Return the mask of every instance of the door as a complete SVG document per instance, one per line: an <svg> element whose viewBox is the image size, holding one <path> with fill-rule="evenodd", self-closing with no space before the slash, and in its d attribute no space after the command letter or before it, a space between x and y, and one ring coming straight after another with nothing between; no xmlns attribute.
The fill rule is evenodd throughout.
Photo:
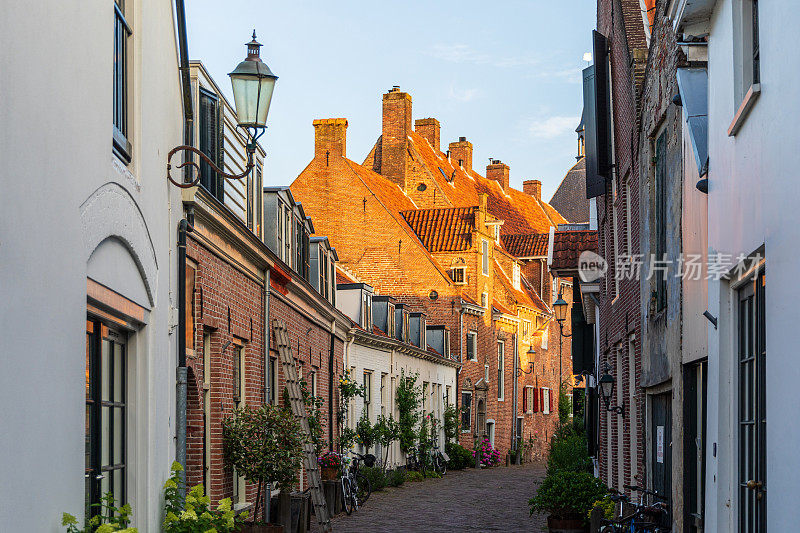
<svg viewBox="0 0 800 533"><path fill-rule="evenodd" d="M765 348L765 278L763 270L753 281L739 291L738 306L738 367L739 389L738 416L738 491L739 531L747 533L752 532L766 532L766 429L765 372L766 353Z"/></svg>
<svg viewBox="0 0 800 533"><path fill-rule="evenodd" d="M99 504L102 496L110 491L113 495L118 508L127 502L126 487L127 476L126 451L127 425L126 335L122 332L112 329L100 322L89 319L87 323L86 376L85 466L86 517L100 513L100 508L92 505Z"/></svg>
<svg viewBox="0 0 800 533"><path fill-rule="evenodd" d="M705 469L706 435L707 403L707 360L684 366L685 429L684 434L684 479L686 499L684 513L685 530L692 533L703 531L704 521Z"/></svg>
<svg viewBox="0 0 800 533"><path fill-rule="evenodd" d="M651 423L651 441L652 490L666 498L669 504L671 497L671 475L672 471L671 464L672 451L671 446L672 442L671 435L671 392L652 396Z"/></svg>

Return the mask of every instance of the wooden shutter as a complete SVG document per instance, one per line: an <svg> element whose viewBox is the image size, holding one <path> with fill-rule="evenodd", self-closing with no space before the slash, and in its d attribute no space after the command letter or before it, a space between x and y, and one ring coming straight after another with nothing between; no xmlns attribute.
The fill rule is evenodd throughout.
<svg viewBox="0 0 800 533"><path fill-rule="evenodd" d="M612 178L611 170L613 165L611 143L612 139L611 124L611 102L610 69L607 38L593 29L593 47L595 74L594 80L595 90L595 106L598 174L608 179Z"/></svg>
<svg viewBox="0 0 800 533"><path fill-rule="evenodd" d="M201 89L199 96L199 150L216 164L218 163L219 134L218 123L218 100L216 96ZM200 159L201 185L218 200L223 201L222 190L216 173L206 161Z"/></svg>
<svg viewBox="0 0 800 533"><path fill-rule="evenodd" d="M592 198L606 194L605 178L599 174L598 169L595 105L595 66L589 66L583 70L583 97L584 107L583 111L584 131L584 138L586 193L586 198Z"/></svg>
<svg viewBox="0 0 800 533"><path fill-rule="evenodd" d="M223 107L217 100L216 107L216 118L215 125L216 129L215 142L215 156L214 160L217 167L224 171L224 126ZM215 180L216 196L219 201L224 203L224 190L225 180L221 175L215 174Z"/></svg>
<svg viewBox="0 0 800 533"><path fill-rule="evenodd" d="M528 387L523 387L523 397L522 404L524 407L527 412L527 405L528 391Z"/></svg>
<svg viewBox="0 0 800 533"><path fill-rule="evenodd" d="M538 388L533 388L533 412L539 412L539 406L540 404L539 399L539 395L540 389Z"/></svg>
<svg viewBox="0 0 800 533"><path fill-rule="evenodd" d="M551 414L553 411L553 396L550 389L548 389L548 409Z"/></svg>

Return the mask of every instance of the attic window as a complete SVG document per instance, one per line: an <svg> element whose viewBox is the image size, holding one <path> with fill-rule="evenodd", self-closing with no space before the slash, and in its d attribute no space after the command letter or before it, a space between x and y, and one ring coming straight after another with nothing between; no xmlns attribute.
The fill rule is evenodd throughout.
<svg viewBox="0 0 800 533"><path fill-rule="evenodd" d="M453 267L450 272L450 276L453 282L457 284L464 284L467 282L465 281L466 277L465 274L466 270L466 266L460 266L458 267Z"/></svg>
<svg viewBox="0 0 800 533"><path fill-rule="evenodd" d="M488 293L484 291L481 295L481 307L486 308L488 307Z"/></svg>
<svg viewBox="0 0 800 533"><path fill-rule="evenodd" d="M512 278L513 285L516 290L521 290L521 277L520 268L519 264L515 262L513 265L513 280Z"/></svg>
<svg viewBox="0 0 800 533"><path fill-rule="evenodd" d="M423 192L427 189L427 185L425 183L421 183L417 186L417 190L421 192Z"/></svg>

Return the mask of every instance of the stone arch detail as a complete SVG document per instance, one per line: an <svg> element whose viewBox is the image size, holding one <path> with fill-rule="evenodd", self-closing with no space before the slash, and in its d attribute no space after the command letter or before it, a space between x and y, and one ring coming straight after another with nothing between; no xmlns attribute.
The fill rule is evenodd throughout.
<svg viewBox="0 0 800 533"><path fill-rule="evenodd" d="M104 241L111 237L118 239L129 251L142 277L151 307L155 305L155 299L158 267L155 250L149 230L137 203L127 190L117 183L110 182L101 186L90 195L80 207L81 226L84 245L84 255L87 262L96 248Z"/></svg>

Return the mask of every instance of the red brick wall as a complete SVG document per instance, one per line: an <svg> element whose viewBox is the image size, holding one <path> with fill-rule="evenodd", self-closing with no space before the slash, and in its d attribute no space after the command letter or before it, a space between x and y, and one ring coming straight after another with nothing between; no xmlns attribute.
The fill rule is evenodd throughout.
<svg viewBox="0 0 800 533"><path fill-rule="evenodd" d="M411 96L407 93L396 90L383 94L383 116L381 170L382 175L394 182L404 190L406 186L408 135L412 130L411 124L412 116L411 110L412 106Z"/></svg>
<svg viewBox="0 0 800 533"><path fill-rule="evenodd" d="M630 221L625 218L626 180L633 192L630 199L632 213L639 214L639 192L641 185L638 162L639 98L647 51L647 44L638 0L598 0L597 27L609 40L613 89L614 141L617 188L617 199L612 198L610 183L606 195L597 198L599 251L609 264L609 270L601 285L601 304L599 312L599 346L602 363L617 364L613 346L622 345L624 352L623 372L628 373L627 339L635 334L635 375L637 383L641 375L640 323L641 303L639 280L620 280L618 294L614 282L616 259L612 233L615 201L616 203L619 254L640 254L640 225L636 215ZM617 481L617 460L623 463L626 483L644 484L644 394L640 389L636 392L637 416L635 434L629 417L611 416L610 428L603 408L600 414L599 468L602 479L612 487L622 490ZM631 466L635 460L638 465L639 479L631 480ZM624 454L622 458L617 457L619 435L623 435ZM638 454L636 458L630 456L632 438L638 441ZM614 475L613 479L607 479L607 463L611 461ZM628 379L622 385L624 398L629 398ZM612 457L607 456L607 441L611 441ZM628 225L631 238L627 243Z"/></svg>

